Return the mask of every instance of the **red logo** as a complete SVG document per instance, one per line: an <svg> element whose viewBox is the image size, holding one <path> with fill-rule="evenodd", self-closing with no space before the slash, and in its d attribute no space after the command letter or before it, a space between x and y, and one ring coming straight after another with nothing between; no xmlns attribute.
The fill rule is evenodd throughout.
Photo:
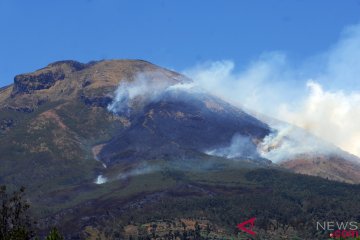
<svg viewBox="0 0 360 240"><path fill-rule="evenodd" d="M238 224L237 226L240 230L245 232L251 235L255 235L257 234L253 231L251 230L253 229L256 218L254 217L244 222Z"/></svg>

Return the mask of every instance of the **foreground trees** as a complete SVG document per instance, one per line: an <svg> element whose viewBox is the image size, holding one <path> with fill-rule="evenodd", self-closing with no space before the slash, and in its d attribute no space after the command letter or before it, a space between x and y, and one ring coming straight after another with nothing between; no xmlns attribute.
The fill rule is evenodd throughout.
<svg viewBox="0 0 360 240"><path fill-rule="evenodd" d="M30 239L34 237L33 223L28 213L29 205L24 199L24 194L25 188L21 187L19 191L16 191L9 195L5 186L1 186L0 189L0 239L3 240L11 239L17 240Z"/></svg>
<svg viewBox="0 0 360 240"><path fill-rule="evenodd" d="M0 240L19 240L40 239L35 236L35 228L36 222L30 217L29 210L30 206L24 198L25 188L21 187L18 191L16 191L11 194L8 193L6 186L0 186ZM46 240L62 240L63 238L56 229L53 229L46 238Z"/></svg>

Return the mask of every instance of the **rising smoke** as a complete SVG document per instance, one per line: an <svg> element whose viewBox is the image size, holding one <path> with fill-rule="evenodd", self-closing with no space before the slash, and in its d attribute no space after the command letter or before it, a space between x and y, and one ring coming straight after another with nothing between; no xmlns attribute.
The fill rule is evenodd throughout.
<svg viewBox="0 0 360 240"><path fill-rule="evenodd" d="M259 58L252 62L243 70L237 71L233 61L221 61L205 63L186 70L184 74L193 79L194 83L169 84L165 81L149 81L148 75L138 75L134 82L122 81L117 90L114 102L107 107L110 111L127 115L131 109L145 102L157 100L166 92L179 90L186 91L197 91L201 88L235 105L243 108L267 122L277 131L266 137L259 147L259 151L262 156L277 162L285 159L292 155L313 152L328 153L336 150L328 142L333 144L350 153L360 156L360 102L360 92L358 81L360 74L360 24L346 28L342 34L339 42L326 52L318 55L309 57L304 63L294 66L283 52L270 52L262 54ZM240 146L235 136L230 145L224 149L211 150L214 155L236 156L235 146ZM324 143L297 128L287 124L283 124L275 119L293 124L304 129L318 137L324 139Z"/></svg>
<svg viewBox="0 0 360 240"><path fill-rule="evenodd" d="M186 91L198 91L193 82L191 82L187 79L174 84L169 81L169 79L159 74L155 74L155 78L153 73L140 73L136 75L134 80L130 82L125 79L121 80L119 85L115 93L114 99L110 105L108 105L107 109L112 112L118 114L129 115L133 109L140 108L146 104L161 99L164 94L169 92Z"/></svg>
<svg viewBox="0 0 360 240"><path fill-rule="evenodd" d="M147 174L155 172L161 170L161 169L159 166L155 165L151 165L144 163L142 165L128 171L122 173L117 176L116 179L126 179L130 177Z"/></svg>
<svg viewBox="0 0 360 240"><path fill-rule="evenodd" d="M336 145L344 150L360 157L360 88L359 84L360 72L360 24L346 28L343 32L339 41L329 51L309 58L302 64L292 65L285 54L280 52L265 53L255 61L251 62L245 70L236 72L234 61L220 61L201 64L183 72L194 80L197 84L208 91L238 106L296 125L323 139ZM271 125L279 130L275 135L268 136L263 144L262 149L272 149L272 151L263 151L263 155L275 161L280 161L285 153L302 153L308 151L328 151L332 146L325 144L319 147L314 138L303 137L297 129L284 125ZM276 150L270 146L276 145L280 146ZM284 138L285 135L292 139ZM295 144L299 141L303 144Z"/></svg>
<svg viewBox="0 0 360 240"><path fill-rule="evenodd" d="M238 134L235 134L231 140L229 146L222 147L213 149L206 151L207 154L212 155L224 157L231 159L242 158L247 158L251 159L260 157L258 156L256 147L249 137Z"/></svg>
<svg viewBox="0 0 360 240"><path fill-rule="evenodd" d="M126 79L122 79L115 93L115 97L112 103L108 106L108 110L115 113L125 114L126 115L130 114L131 109L138 106L141 106L143 103L153 101L169 87L169 84L164 81L153 81L149 75L145 74L138 74L133 81L130 82Z"/></svg>
<svg viewBox="0 0 360 240"><path fill-rule="evenodd" d="M117 180L124 180L129 178L132 177L140 175L148 174L161 170L161 168L160 167L156 165L152 165L144 163L143 164L132 169L125 171L121 173L116 176L112 177L106 177L102 175L98 175L96 179L95 178L94 183L99 185L103 184Z"/></svg>

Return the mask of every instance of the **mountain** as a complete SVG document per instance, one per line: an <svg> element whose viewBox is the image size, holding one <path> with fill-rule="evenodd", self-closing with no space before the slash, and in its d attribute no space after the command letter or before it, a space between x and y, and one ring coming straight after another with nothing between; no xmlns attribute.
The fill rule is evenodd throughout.
<svg viewBox="0 0 360 240"><path fill-rule="evenodd" d="M112 60L108 61L89 62L85 64L74 61L58 61L32 73L17 75L12 85L0 89L0 122L1 160L4 167L0 171L2 181L9 184L23 184L30 178L35 185L39 185L46 179L51 178L56 186L60 182L78 183L91 180L102 174L112 176L120 169L128 169L152 160L190 160L214 157L236 158L266 164L271 163L265 158L274 159L268 154L259 155L259 148L269 136L276 135L279 139L281 129L268 118L256 114L252 115L192 86L192 81L182 75L140 60ZM285 158L279 165L293 171L351 183L359 183L360 179L358 159L344 152L340 153L334 146L325 146L321 139L316 139L308 133L297 133L295 140L293 130L282 136L282 142L291 140L293 145L306 147L316 145L332 150L325 153L306 149L298 154L289 154L295 149L287 149ZM35 166L32 173L27 170L29 164ZM271 153L275 152L274 143L270 143ZM235 137L237 142L233 144Z"/></svg>
<svg viewBox="0 0 360 240"><path fill-rule="evenodd" d="M143 61L129 60L103 61L84 64L73 61L59 61L32 73L15 76L14 84L2 89L0 102L1 120L1 160L4 167L0 170L3 182L10 184L25 184L30 178L36 187L49 179L51 183L62 185L66 183L78 183L96 178L95 173L103 171L103 164L116 167L127 162L133 165L136 158L160 158L164 156L193 158L204 152L208 148L226 144L235 133L246 135L254 142L259 141L270 132L268 126L240 110L208 94L191 94L181 91L169 92L161 98L142 107L138 96L135 100L131 115L111 112L107 108L115 98L115 92L121 82L136 83L141 77L145 88L169 87L178 84L185 84L191 81L184 76ZM29 164L33 167L32 171L28 171ZM251 143L254 150L256 143ZM93 160L100 159L103 163ZM111 173L111 168L105 170ZM144 93L140 98L148 94Z"/></svg>
<svg viewBox="0 0 360 240"><path fill-rule="evenodd" d="M122 118L107 111L106 106L111 103L113 94L121 80L130 81L139 72L147 72L149 79L154 78L153 73L174 83L178 82L179 74L158 67L144 61L122 60L124 61L103 61L84 64L73 61L62 61L51 64L33 73L19 75L15 77L14 84L2 89L0 95L1 156L2 167L0 171L1 181L10 184L24 184L31 180L33 186L42 185L43 181L51 180L49 184L54 183L62 185L66 183L75 183L83 181L91 181L95 176L96 169L101 168L101 164L94 160L91 149L95 143L111 139L115 131L122 128L126 125ZM30 172L28 166L33 166Z"/></svg>
<svg viewBox="0 0 360 240"><path fill-rule="evenodd" d="M295 174L291 171L352 183L359 183L357 157L348 158L344 152L335 158L329 154L310 152L306 155L293 155L280 164L272 163L263 151L285 150L276 141L264 146L267 140L276 140L281 131L255 116L197 88L190 79L180 74L141 60L110 60L85 63L73 61L58 61L34 72L16 76L13 84L0 89L0 184L5 184L14 189L25 184L34 209L34 214L40 218L39 229L45 229L57 225L67 234L67 239L85 238L96 235L113 239L116 234L123 236L133 228L138 236L143 229L137 229L142 224L151 224L155 221L165 221L166 215L174 225L188 218L197 221L201 218L215 228L222 228L229 234L238 214L245 208L249 208L245 217L257 213L267 227L266 219L276 220L276 215L282 215L281 224L289 225L321 213L310 210L309 203L317 205L322 212L329 210L331 205L320 206L320 200L309 200L306 196L312 194L323 200L331 197L333 193L323 190L322 186L333 187L337 194L344 192L342 207L349 205L352 194L358 193L358 186L324 180L319 178ZM307 145L287 134L282 141L289 139L297 146ZM345 211L349 216L358 210L356 204ZM268 199L277 204L277 209L264 205ZM291 218L298 211L302 212L300 220ZM113 225L117 220L123 230L117 231ZM211 232L218 235L223 231L219 229ZM265 214L259 212L261 208L267 209ZM205 208L214 208L210 214ZM229 216L232 222L224 221Z"/></svg>

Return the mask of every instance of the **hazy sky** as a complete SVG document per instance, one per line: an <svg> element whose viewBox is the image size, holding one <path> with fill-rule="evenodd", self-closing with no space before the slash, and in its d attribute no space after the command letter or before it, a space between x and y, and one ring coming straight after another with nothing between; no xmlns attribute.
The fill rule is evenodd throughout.
<svg viewBox="0 0 360 240"><path fill-rule="evenodd" d="M322 0L295 1L287 0L240 1L220 0L205 1L185 0L178 1L172 0L164 1L150 0L138 1L104 0L66 0L62 1L48 0L0 0L0 86L10 84L16 74L33 71L57 60L72 59L84 62L92 60L120 58L144 59L163 66L178 70L186 69L204 61L233 60L239 70L265 51L284 51L294 64L328 49L336 42L345 26L358 23L360 19L360 1Z"/></svg>

